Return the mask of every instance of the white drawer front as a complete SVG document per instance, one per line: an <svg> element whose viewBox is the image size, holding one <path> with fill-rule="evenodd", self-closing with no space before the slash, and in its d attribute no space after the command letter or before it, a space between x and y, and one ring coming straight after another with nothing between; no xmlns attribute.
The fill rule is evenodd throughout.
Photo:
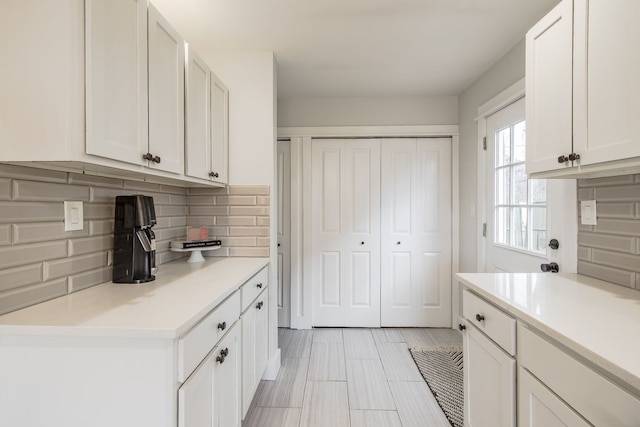
<svg viewBox="0 0 640 427"><path fill-rule="evenodd" d="M521 365L528 370L592 424L598 426L637 426L640 419L640 400L615 384L583 364L519 323L518 328L518 355Z"/></svg>
<svg viewBox="0 0 640 427"><path fill-rule="evenodd" d="M178 381L183 382L200 363L204 358L239 318L240 314L240 292L235 292L182 337L178 342L179 359L178 374Z"/></svg>
<svg viewBox="0 0 640 427"><path fill-rule="evenodd" d="M244 284L243 284L241 288L242 302L242 311L244 312L252 301L268 286L269 276L269 271L268 266L261 270Z"/></svg>
<svg viewBox="0 0 640 427"><path fill-rule="evenodd" d="M476 326L501 347L512 356L516 354L516 320L474 294L465 289L463 292L463 312L464 316L468 321Z"/></svg>

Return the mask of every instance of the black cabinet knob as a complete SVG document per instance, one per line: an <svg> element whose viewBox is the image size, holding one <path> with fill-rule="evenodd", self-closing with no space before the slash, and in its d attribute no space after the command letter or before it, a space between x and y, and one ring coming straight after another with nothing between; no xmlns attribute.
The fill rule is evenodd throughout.
<svg viewBox="0 0 640 427"><path fill-rule="evenodd" d="M400 245L401 243L401 241L399 241L395 244Z"/></svg>
<svg viewBox="0 0 640 427"><path fill-rule="evenodd" d="M466 326L464 324L460 324L459 323L458 328L461 332L466 329Z"/></svg>
<svg viewBox="0 0 640 427"><path fill-rule="evenodd" d="M257 288L261 289L263 286L263 285L261 282L256 284Z"/></svg>
<svg viewBox="0 0 640 427"><path fill-rule="evenodd" d="M568 159L571 161L576 161L580 159L580 155L576 153L571 153L570 155L569 153Z"/></svg>
<svg viewBox="0 0 640 427"><path fill-rule="evenodd" d="M362 241L361 240L360 245L364 245L365 243L366 242Z"/></svg>
<svg viewBox="0 0 640 427"><path fill-rule="evenodd" d="M159 164L160 162L161 164L161 158L158 156L154 156L153 159L154 162Z"/></svg>
<svg viewBox="0 0 640 427"><path fill-rule="evenodd" d="M221 323L218 323L217 328L223 331L225 330L227 326L226 321L225 321Z"/></svg>
<svg viewBox="0 0 640 427"><path fill-rule="evenodd" d="M476 320L480 322L485 320L485 319L484 315L478 314L477 313L475 317L476 319Z"/></svg>
<svg viewBox="0 0 640 427"><path fill-rule="evenodd" d="M256 304L256 307L259 311L262 308L264 303L262 302L264 301L261 301Z"/></svg>
<svg viewBox="0 0 640 427"><path fill-rule="evenodd" d="M154 157L151 153L145 153L147 154L143 154L142 158L145 160L149 161L153 161Z"/></svg>
<svg viewBox="0 0 640 427"><path fill-rule="evenodd" d="M211 172L210 171L209 176L215 178L219 177L219 174L216 172Z"/></svg>
<svg viewBox="0 0 640 427"><path fill-rule="evenodd" d="M562 155L558 157L558 163L565 163L569 161L569 158L567 156L563 155Z"/></svg>
<svg viewBox="0 0 640 427"><path fill-rule="evenodd" d="M557 263L553 262L546 264L541 264L541 271L546 272L558 273L559 271L559 266Z"/></svg>

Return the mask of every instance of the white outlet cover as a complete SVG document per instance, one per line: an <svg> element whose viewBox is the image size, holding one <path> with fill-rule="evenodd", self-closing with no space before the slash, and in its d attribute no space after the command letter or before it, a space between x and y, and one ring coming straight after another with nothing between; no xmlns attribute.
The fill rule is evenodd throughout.
<svg viewBox="0 0 640 427"><path fill-rule="evenodd" d="M596 200L582 200L581 203L581 225L597 225Z"/></svg>
<svg viewBox="0 0 640 427"><path fill-rule="evenodd" d="M83 201L64 201L64 213L65 231L69 231L82 230L84 225L83 208Z"/></svg>

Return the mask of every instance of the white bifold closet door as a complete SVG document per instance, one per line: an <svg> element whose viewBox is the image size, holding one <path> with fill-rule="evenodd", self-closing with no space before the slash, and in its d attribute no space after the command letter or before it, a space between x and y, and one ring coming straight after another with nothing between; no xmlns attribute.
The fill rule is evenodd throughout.
<svg viewBox="0 0 640 427"><path fill-rule="evenodd" d="M324 326L380 327L380 139L351 140L314 139L312 143L312 252L313 326Z"/></svg>
<svg viewBox="0 0 640 427"><path fill-rule="evenodd" d="M451 138L420 138L416 139L385 139L382 144L381 219L381 326L451 327L451 229L452 225Z"/></svg>

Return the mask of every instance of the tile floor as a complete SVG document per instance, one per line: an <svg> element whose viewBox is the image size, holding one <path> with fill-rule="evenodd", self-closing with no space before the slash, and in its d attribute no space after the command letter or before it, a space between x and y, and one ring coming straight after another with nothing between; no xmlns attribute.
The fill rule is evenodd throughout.
<svg viewBox="0 0 640 427"><path fill-rule="evenodd" d="M412 328L386 328L382 329L347 329L279 330L279 345L281 349L282 365L276 381L261 381L242 427L446 427L450 426L415 365L407 348L415 346L462 344L461 334L452 329Z"/></svg>

